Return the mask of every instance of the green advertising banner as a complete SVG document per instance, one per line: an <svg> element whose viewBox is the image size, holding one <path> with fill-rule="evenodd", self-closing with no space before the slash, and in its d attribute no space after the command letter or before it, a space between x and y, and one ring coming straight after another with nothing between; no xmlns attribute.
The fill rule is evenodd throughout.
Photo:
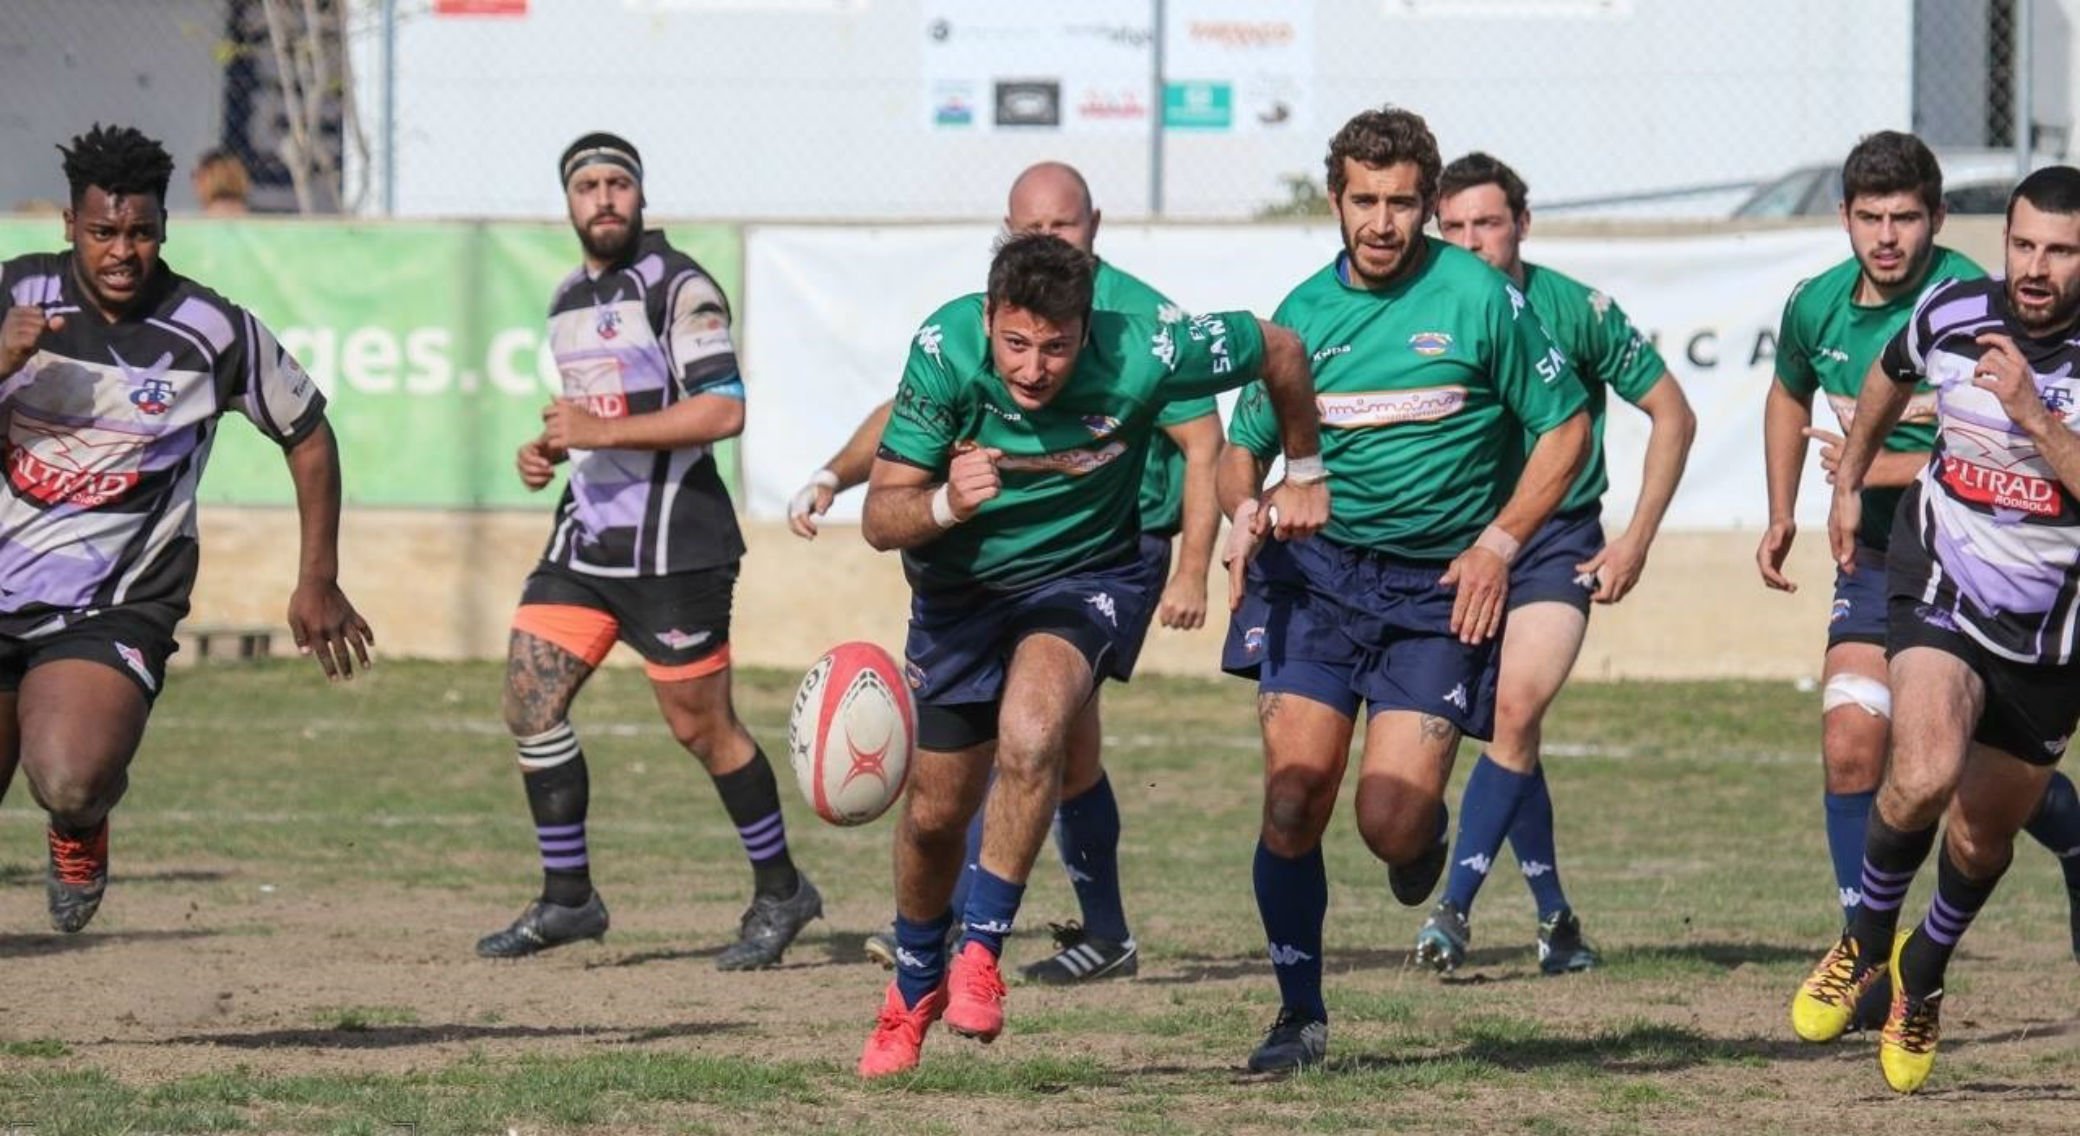
<svg viewBox="0 0 2080 1136"><path fill-rule="evenodd" d="M207 220L175 217L162 253L168 265L252 311L301 362L329 397L329 417L340 440L346 501L356 506L549 507L561 485L529 494L512 468L515 449L540 428L540 409L560 388L547 345L545 315L552 288L580 262L577 244L567 224L514 222L354 222L259 219ZM226 416L200 489L203 501L245 505L290 504L294 496L280 452L234 414ZM733 225L667 225L672 242L704 265L734 302L741 298L742 242ZM0 258L63 248L62 222L55 218L0 219ZM736 493L735 443L726 443L716 454L725 479Z"/></svg>

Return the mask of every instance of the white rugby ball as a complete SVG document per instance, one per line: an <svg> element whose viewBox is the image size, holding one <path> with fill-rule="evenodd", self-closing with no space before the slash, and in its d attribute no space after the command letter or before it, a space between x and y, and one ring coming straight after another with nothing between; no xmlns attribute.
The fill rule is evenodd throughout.
<svg viewBox="0 0 2080 1136"><path fill-rule="evenodd" d="M900 797L907 781L915 746L916 720L914 705L900 666L886 651L872 643L854 641L835 646L808 671L799 685L790 713L788 733L789 750L798 785L805 799L822 819L836 825L857 825L876 819Z"/></svg>

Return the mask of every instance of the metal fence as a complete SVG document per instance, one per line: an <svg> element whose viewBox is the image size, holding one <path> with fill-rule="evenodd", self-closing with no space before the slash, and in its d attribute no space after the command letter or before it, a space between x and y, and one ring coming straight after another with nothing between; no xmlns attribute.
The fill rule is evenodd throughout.
<svg viewBox="0 0 2080 1136"><path fill-rule="evenodd" d="M1355 110L1391 101L1425 113L1447 154L1489 149L1524 172L1542 211L1721 216L1755 185L1794 168L1836 163L1861 133L1911 126L1954 162L1978 170L2015 151L2062 157L2071 128L2071 0L1497 0L1061 0L1035 5L989 0L6 0L0 7L0 149L0 207L61 197L51 145L97 120L133 122L165 139L186 170L208 148L225 148L246 166L254 209L402 215L553 215L562 207L551 168L563 143L589 128L619 129L645 148L654 202L664 212L745 218L832 219L995 217L1012 172L1041 157L1076 162L1111 215L1233 219L1318 209L1324 141ZM198 204L185 179L172 193L176 209Z"/></svg>

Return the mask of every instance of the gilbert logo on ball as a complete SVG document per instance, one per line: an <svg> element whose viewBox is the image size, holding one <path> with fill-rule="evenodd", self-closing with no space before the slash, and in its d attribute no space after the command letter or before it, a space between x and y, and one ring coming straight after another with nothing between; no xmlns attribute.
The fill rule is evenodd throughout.
<svg viewBox="0 0 2080 1136"><path fill-rule="evenodd" d="M910 691L895 660L882 648L867 642L847 642L834 647L812 666L799 685L790 713L788 735L790 757L802 795L821 818L835 825L856 825L878 818L901 794L907 780L915 745L916 717Z"/></svg>

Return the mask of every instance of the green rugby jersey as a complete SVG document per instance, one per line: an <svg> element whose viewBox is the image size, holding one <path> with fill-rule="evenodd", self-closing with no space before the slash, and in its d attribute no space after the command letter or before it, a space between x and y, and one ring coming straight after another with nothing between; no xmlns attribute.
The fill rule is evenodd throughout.
<svg viewBox="0 0 2080 1136"><path fill-rule="evenodd" d="M1976 263L1958 252L1937 246L1922 285L1882 305L1858 305L1852 300L1861 277L1861 266L1853 256L1798 285L1787 300L1779 328L1775 366L1777 379L1787 391L1808 400L1818 391L1833 409L1842 435L1848 433L1863 380L1884 347L1909 319L1918 299L1929 287L1948 279L1977 279L1986 275ZM1883 441L1886 451L1926 452L1933 448L1936 432L1935 390L1924 382L1919 385L1900 421ZM1865 489L1858 542L1879 550L1887 548L1894 513L1904 488Z"/></svg>
<svg viewBox="0 0 2080 1136"><path fill-rule="evenodd" d="M968 520L904 554L912 586L922 593L979 587L1004 592L1021 590L1084 568L1120 561L1133 554L1139 530L1139 489L1148 442L1166 405L1177 399L1206 398L1258 376L1265 348L1254 317L1246 312L1222 312L1165 322L1148 316L1095 310L1076 367L1050 404L1031 412L1017 406L994 369L984 326L984 297L972 294L951 302L929 317L915 338L879 453L944 477L958 442L1000 449L1001 491Z"/></svg>
<svg viewBox="0 0 2080 1136"><path fill-rule="evenodd" d="M1586 406L1586 397L1572 367L1514 284L1472 254L1427 236L1423 262L1414 273L1377 292L1345 283L1343 255L1292 290L1273 319L1297 332L1312 357L1325 463L1331 474L1332 511L1325 535L1339 543L1411 559L1446 560L1467 549L1508 499L1522 461L1522 432L1546 433ZM1260 384L1247 390L1234 415L1229 439L1265 460L1279 451L1279 438Z"/></svg>
<svg viewBox="0 0 2080 1136"><path fill-rule="evenodd" d="M1609 296L1554 270L1526 262L1523 291L1550 334L1573 365L1585 391L1591 428L1591 446L1586 465L1559 505L1560 512L1597 503L1609 486L1603 446L1608 389L1636 405L1668 369L1660 354Z"/></svg>
<svg viewBox="0 0 2080 1136"><path fill-rule="evenodd" d="M1183 452L1160 428L1151 438L1139 495L1142 531L1166 537L1177 532L1182 524L1182 499L1185 464ZM1101 260L1094 278L1094 309L1142 315L1169 322L1183 318L1183 310L1149 285ZM1157 418L1157 427L1172 427L1217 411L1212 398L1192 398L1169 404Z"/></svg>

